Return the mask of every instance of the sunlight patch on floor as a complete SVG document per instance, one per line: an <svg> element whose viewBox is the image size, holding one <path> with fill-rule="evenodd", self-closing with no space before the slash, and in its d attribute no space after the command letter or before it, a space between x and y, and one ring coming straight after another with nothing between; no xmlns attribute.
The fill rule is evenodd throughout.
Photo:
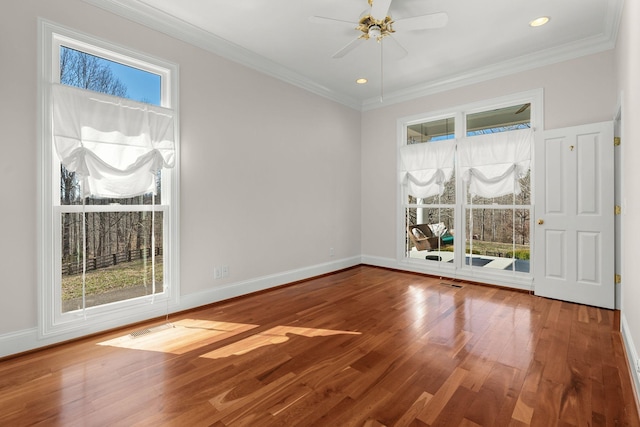
<svg viewBox="0 0 640 427"><path fill-rule="evenodd" d="M287 326L278 326L270 329L208 353L200 356L206 358L217 359L235 355L242 355L261 347L283 343L289 340L288 334L293 334L308 337L313 337L339 335L362 335L358 332L333 330Z"/></svg>
<svg viewBox="0 0 640 427"><path fill-rule="evenodd" d="M218 342L241 333L248 331L257 327L258 325L191 319L184 319L171 323L173 328L163 328L141 336L133 337L129 334L99 343L99 345L139 350L153 351L177 354L182 354L213 343Z"/></svg>

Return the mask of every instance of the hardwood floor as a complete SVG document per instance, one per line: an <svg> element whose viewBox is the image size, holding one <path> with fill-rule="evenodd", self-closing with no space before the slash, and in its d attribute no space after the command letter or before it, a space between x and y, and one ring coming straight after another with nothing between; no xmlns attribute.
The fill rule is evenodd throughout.
<svg viewBox="0 0 640 427"><path fill-rule="evenodd" d="M163 327L162 322L146 326L152 330L133 339L129 334L142 328L138 326L13 358L0 362L0 425L129 426L496 426L640 426L619 332L615 328L615 312L536 297L524 293L363 266L342 272L169 317L173 327Z"/></svg>

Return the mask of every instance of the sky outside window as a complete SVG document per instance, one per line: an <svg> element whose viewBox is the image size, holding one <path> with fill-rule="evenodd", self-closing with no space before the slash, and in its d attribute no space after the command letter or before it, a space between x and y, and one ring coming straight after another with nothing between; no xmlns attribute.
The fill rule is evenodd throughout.
<svg viewBox="0 0 640 427"><path fill-rule="evenodd" d="M126 94L125 98L154 105L161 105L161 76L153 73L112 61L83 52L63 46L61 46L60 53L62 58L65 53L69 53L74 57L81 55L91 60L95 71L100 71L109 70L111 74L111 78L116 79L126 88ZM77 84L67 83L72 85L81 86Z"/></svg>

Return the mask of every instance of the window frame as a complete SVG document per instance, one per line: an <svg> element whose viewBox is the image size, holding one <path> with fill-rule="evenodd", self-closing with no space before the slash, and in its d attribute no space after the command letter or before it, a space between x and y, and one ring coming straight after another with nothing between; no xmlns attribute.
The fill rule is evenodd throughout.
<svg viewBox="0 0 640 427"><path fill-rule="evenodd" d="M454 263L430 262L406 257L406 213L408 195L402 181L402 167L399 153L397 161L398 179L397 249L396 249L398 265L407 270L477 281L522 289L530 289L533 280L534 262L533 255L530 260L530 271L526 273L509 270L495 271L465 265L465 252L467 236L454 240ZM532 130L544 129L543 116L543 89L540 88L459 106L437 111L400 118L397 122L398 149L407 143L407 127L424 122L439 120L448 117L455 119L454 137L458 140L467 136L467 115L527 103L531 104L530 121ZM456 234L460 232L465 233L468 218L466 218L467 198L467 189L461 178L456 159L455 175L456 201L454 211L454 219ZM533 185L534 181L535 165L532 152L531 169L531 186L530 205L517 205L516 208L530 208L530 254L534 254L534 229L533 222L535 210L534 190Z"/></svg>
<svg viewBox="0 0 640 427"><path fill-rule="evenodd" d="M38 213L38 334L40 339L62 335L73 337L159 316L168 313L170 307L178 305L180 292L179 273L179 168L180 162L179 153L178 65L94 37L45 20L39 19L38 68L39 72L38 87L39 110L38 119L38 155L40 164L38 180L39 207ZM160 75L161 86L161 106L174 109L175 115L176 141L176 165L172 170L162 170L162 187L160 205L88 205L83 208L87 212L152 211L163 212L163 292L63 313L61 306L61 264L62 228L60 222L62 213L82 211L83 207L75 205L62 205L60 199L60 163L52 144L52 110L49 86L60 81L59 62L61 45Z"/></svg>

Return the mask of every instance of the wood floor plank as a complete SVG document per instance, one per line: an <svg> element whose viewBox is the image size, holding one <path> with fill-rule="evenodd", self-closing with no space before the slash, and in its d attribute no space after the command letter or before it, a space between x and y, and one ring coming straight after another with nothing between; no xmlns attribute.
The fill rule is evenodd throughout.
<svg viewBox="0 0 640 427"><path fill-rule="evenodd" d="M449 378L444 382L440 388L429 401L425 406L417 418L430 425L434 423L441 413L444 408L456 391L468 373L468 371L460 368L456 368Z"/></svg>
<svg viewBox="0 0 640 427"><path fill-rule="evenodd" d="M468 403L477 397L478 394L464 387L458 387L445 406L431 424L432 427L441 426L451 426L463 424L463 420L467 423L477 424L472 422L465 416L468 408Z"/></svg>
<svg viewBox="0 0 640 427"><path fill-rule="evenodd" d="M510 419L517 400L517 396L521 390L524 377L518 369L496 362L487 379L474 397L469 403L465 411L465 418L478 424L483 425L506 425ZM501 417L506 418L505 422L500 420ZM513 394L512 390L518 390Z"/></svg>
<svg viewBox="0 0 640 427"><path fill-rule="evenodd" d="M170 316L174 328L159 328L141 338L132 338L129 333L165 323L151 322L0 361L0 426L40 425L179 426L421 426L624 426L640 427L631 381L615 312L537 297L521 292L457 281L458 288L445 279L360 265L344 271Z"/></svg>
<svg viewBox="0 0 640 427"><path fill-rule="evenodd" d="M426 392L422 392L412 403L410 407L401 414L393 425L397 426L401 426L410 425L410 423L417 419L417 416L421 413L429 402L433 397L433 395Z"/></svg>
<svg viewBox="0 0 640 427"><path fill-rule="evenodd" d="M532 418L537 399L537 393L539 390L540 382L543 368L543 364L536 360L531 360L529 368L525 380L518 396L517 402L512 414L512 419L519 421L527 425L531 423Z"/></svg>

